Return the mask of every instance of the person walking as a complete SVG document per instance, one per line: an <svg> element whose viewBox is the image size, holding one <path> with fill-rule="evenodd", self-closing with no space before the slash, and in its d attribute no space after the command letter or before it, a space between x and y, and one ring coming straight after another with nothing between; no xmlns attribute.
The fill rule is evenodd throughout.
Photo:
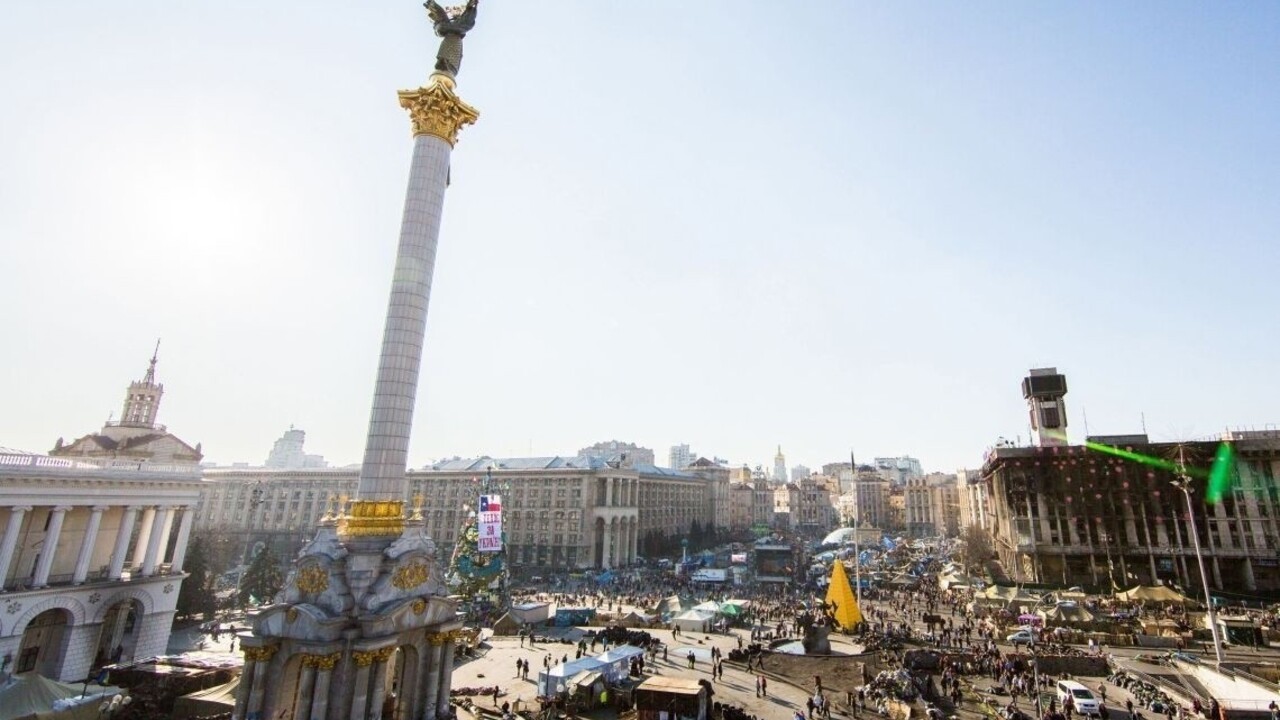
<svg viewBox="0 0 1280 720"><path fill-rule="evenodd" d="M761 697L767 697L767 679L765 676L761 675L758 677L761 690Z"/></svg>
<svg viewBox="0 0 1280 720"><path fill-rule="evenodd" d="M762 691L762 684L763 676L757 676L755 682L755 692L757 698L761 697Z"/></svg>

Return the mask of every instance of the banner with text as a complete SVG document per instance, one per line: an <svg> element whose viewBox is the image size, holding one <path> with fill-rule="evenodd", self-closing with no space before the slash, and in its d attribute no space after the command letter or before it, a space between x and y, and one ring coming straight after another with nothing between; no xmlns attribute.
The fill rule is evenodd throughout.
<svg viewBox="0 0 1280 720"><path fill-rule="evenodd" d="M481 495L478 516L478 551L483 552L498 552L502 550L502 528L501 499L500 495Z"/></svg>

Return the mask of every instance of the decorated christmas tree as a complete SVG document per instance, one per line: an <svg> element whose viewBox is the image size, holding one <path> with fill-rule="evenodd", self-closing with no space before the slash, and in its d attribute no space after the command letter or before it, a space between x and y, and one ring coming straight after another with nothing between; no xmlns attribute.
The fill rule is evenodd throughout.
<svg viewBox="0 0 1280 720"><path fill-rule="evenodd" d="M505 549L495 552L481 552L479 548L479 529L474 511L468 515L461 529L451 557L446 580L451 589L468 600L473 600L490 589L496 590L501 587L506 576L505 557ZM505 532L502 545L505 548Z"/></svg>

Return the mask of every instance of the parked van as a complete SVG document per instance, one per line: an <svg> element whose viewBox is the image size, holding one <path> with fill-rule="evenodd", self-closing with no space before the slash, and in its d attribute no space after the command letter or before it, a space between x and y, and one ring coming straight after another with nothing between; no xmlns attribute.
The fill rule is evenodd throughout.
<svg viewBox="0 0 1280 720"><path fill-rule="evenodd" d="M1072 702L1076 712L1085 715L1098 715L1100 711L1100 701L1089 689L1079 682L1068 680L1061 680L1056 683L1057 699L1059 707L1064 707L1069 697Z"/></svg>

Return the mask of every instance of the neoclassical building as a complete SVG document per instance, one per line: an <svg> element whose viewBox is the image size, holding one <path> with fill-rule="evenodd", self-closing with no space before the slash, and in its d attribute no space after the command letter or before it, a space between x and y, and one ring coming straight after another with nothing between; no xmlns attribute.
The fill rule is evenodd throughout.
<svg viewBox="0 0 1280 720"><path fill-rule="evenodd" d="M201 486L198 450L171 436L156 420L163 387L156 383L154 355L144 380L129 385L121 421L109 424L102 432L54 449L60 457L0 449L0 663L3 674L36 671L49 678L68 681L86 678L92 665L112 659L126 660L162 654L166 648L183 573L183 564Z"/></svg>
<svg viewBox="0 0 1280 720"><path fill-rule="evenodd" d="M563 457L456 459L406 473L408 503L421 496L422 519L426 532L444 552L452 547L465 517L474 508L483 487L502 495L508 558L514 569L610 568L628 565L639 556L640 540L648 533L684 537L695 519L704 526L714 521L713 481L689 471L676 471L645 464L622 466L593 457ZM206 468L196 523L197 532L212 532L238 539L246 561L257 547L267 545L280 557L290 557L311 538L329 502L354 495L359 475L356 468L281 470L258 468Z"/></svg>
<svg viewBox="0 0 1280 720"><path fill-rule="evenodd" d="M114 658L125 660L163 654L169 637L200 485L198 468L66 459L12 452L0 454L0 571L4 583L0 599L0 657L6 673L36 671L55 680L74 681L86 677L94 663Z"/></svg>

